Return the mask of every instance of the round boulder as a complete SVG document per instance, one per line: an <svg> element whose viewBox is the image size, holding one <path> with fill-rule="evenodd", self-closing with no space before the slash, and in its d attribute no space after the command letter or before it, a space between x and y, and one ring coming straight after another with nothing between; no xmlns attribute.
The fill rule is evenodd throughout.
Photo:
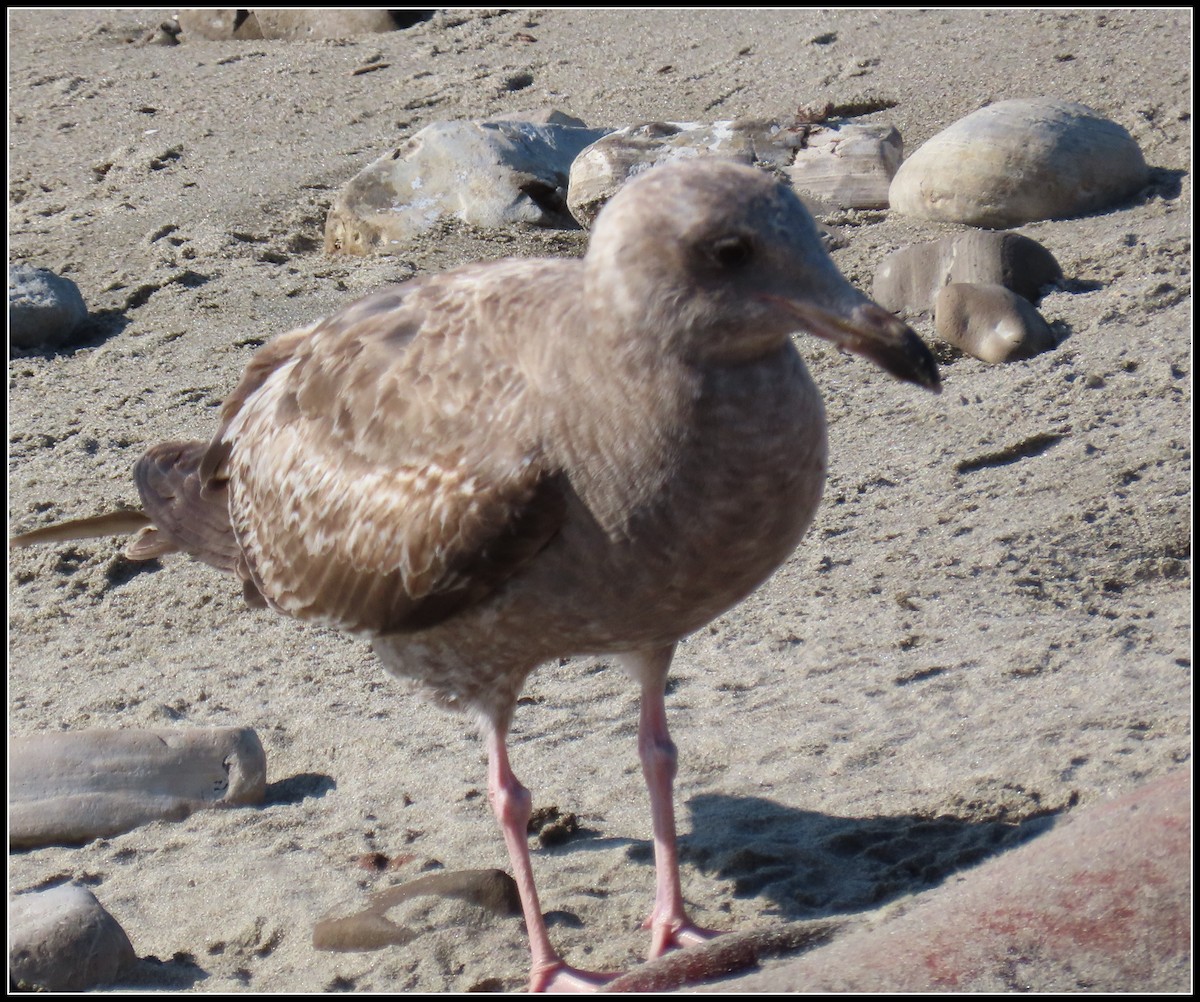
<svg viewBox="0 0 1200 1002"><path fill-rule="evenodd" d="M889 191L890 206L896 211L921 218L1003 229L1038 220L1067 218L1104 210L1130 198L1149 182L1149 170L1137 144L1125 129L1082 104L1046 98L1007 100L978 109L927 141L897 171Z"/></svg>

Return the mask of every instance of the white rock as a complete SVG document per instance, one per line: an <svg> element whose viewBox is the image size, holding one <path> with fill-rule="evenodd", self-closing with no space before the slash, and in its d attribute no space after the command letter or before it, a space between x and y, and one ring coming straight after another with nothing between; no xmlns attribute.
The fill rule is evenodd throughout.
<svg viewBox="0 0 1200 1002"><path fill-rule="evenodd" d="M650 122L615 130L582 151L571 166L568 201L571 213L582 226L589 227L604 204L632 177L660 164L712 155L746 164L765 162L782 169L791 161L792 152L788 141L799 142L798 136L789 136L783 126L771 121L738 120L705 124L681 122Z"/></svg>
<svg viewBox="0 0 1200 1002"><path fill-rule="evenodd" d="M899 134L891 126L802 124L765 120L744 119L711 123L653 122L617 129L584 150L571 167L568 206L581 225L589 227L602 207L630 178L660 164L703 156L716 156L750 165L769 166L787 177L800 192L829 207L854 208L882 207L887 204L888 185L903 152Z"/></svg>
<svg viewBox="0 0 1200 1002"><path fill-rule="evenodd" d="M889 187L903 156L903 144L899 133L893 126L852 124L837 126L813 126L803 147L796 150L793 160L786 173L798 191L809 193L818 199L848 209L868 209L887 208L889 203Z"/></svg>
<svg viewBox="0 0 1200 1002"><path fill-rule="evenodd" d="M566 207L566 187L571 164L579 152L606 133L602 130L517 121L435 122L361 171L338 195L328 214L325 233L325 251L361 254L394 251L446 218L454 218L482 228L501 228L517 224L548 226L575 226Z"/></svg>
<svg viewBox="0 0 1200 1002"><path fill-rule="evenodd" d="M1047 98L1008 100L979 109L930 139L901 165L890 187L891 208L916 217L1003 229L1036 220L1065 218L1103 210L1131 197L1149 182L1149 172L1139 148L1127 131L1084 105Z"/></svg>

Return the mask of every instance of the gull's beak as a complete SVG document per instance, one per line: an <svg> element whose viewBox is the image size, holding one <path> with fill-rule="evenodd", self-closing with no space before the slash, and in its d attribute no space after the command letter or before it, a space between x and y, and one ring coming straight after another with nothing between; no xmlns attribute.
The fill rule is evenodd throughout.
<svg viewBox="0 0 1200 1002"><path fill-rule="evenodd" d="M800 301L768 294L768 299L794 316L803 330L872 361L891 375L926 388L936 393L942 389L935 358L920 338L910 327L881 307L865 299L843 316L806 301Z"/></svg>

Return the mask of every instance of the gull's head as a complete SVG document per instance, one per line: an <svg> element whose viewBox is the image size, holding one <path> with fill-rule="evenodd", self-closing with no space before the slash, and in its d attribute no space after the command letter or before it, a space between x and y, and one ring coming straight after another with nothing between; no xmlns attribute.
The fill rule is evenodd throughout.
<svg viewBox="0 0 1200 1002"><path fill-rule="evenodd" d="M764 171L714 158L699 158L654 168L630 181L604 208L596 221L586 260L589 297L604 306L603 326L618 336L659 339L663 351L674 352L698 364L735 364L760 358L780 349L795 331L811 334L866 357L896 377L935 390L941 388L934 358L917 335L902 322L860 293L842 276L823 247L814 220L791 189Z"/></svg>

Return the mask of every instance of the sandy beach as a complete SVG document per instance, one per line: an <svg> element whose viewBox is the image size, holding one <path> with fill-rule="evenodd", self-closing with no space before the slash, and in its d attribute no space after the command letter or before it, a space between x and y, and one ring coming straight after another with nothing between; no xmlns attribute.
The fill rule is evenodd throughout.
<svg viewBox="0 0 1200 1002"><path fill-rule="evenodd" d="M667 706L680 760L676 792L685 896L699 925L731 930L833 917L859 924L1046 830L1056 818L1130 791L1191 762L1192 335L1191 14L1185 11L555 11L447 11L405 30L336 40L141 43L171 10L9 11L9 259L56 271L79 285L91 315L82 343L55 352L9 352L9 531L138 504L129 470L147 446L168 438L205 438L256 347L380 287L477 259L583 253L582 230L440 228L390 256L326 256L323 223L334 194L368 163L431 122L558 108L594 126L785 116L814 101L876 101L883 109L862 120L895 124L908 152L972 110L1004 98L1050 96L1084 103L1130 131L1154 173L1150 188L1112 212L1020 227L1056 255L1066 278L1039 306L1062 343L1032 360L996 366L942 352L944 393L929 395L810 338L800 347L827 404L831 461L824 501L806 541L754 596L680 644ZM119 538L9 552L9 735L94 728L253 726L267 753L269 787L264 807L203 812L79 846L9 854L9 893L73 880L90 888L126 930L140 959L130 984L141 989L205 992L522 990L529 958L521 920L439 898L417 898L391 915L413 938L379 951L338 953L313 948L316 923L365 908L373 893L430 871L509 866L486 796L483 750L472 722L428 703L382 672L365 642L245 607L236 581L179 557L139 566L121 558ZM510 740L513 764L538 806L578 815L579 830L562 844L533 851L542 902L556 944L576 966L619 972L641 962L654 883L647 801L636 750L637 690L609 661L582 657L544 667L530 679ZM887 252L963 230L882 211L834 212L837 265L864 291ZM932 345L932 320L909 318Z"/></svg>

